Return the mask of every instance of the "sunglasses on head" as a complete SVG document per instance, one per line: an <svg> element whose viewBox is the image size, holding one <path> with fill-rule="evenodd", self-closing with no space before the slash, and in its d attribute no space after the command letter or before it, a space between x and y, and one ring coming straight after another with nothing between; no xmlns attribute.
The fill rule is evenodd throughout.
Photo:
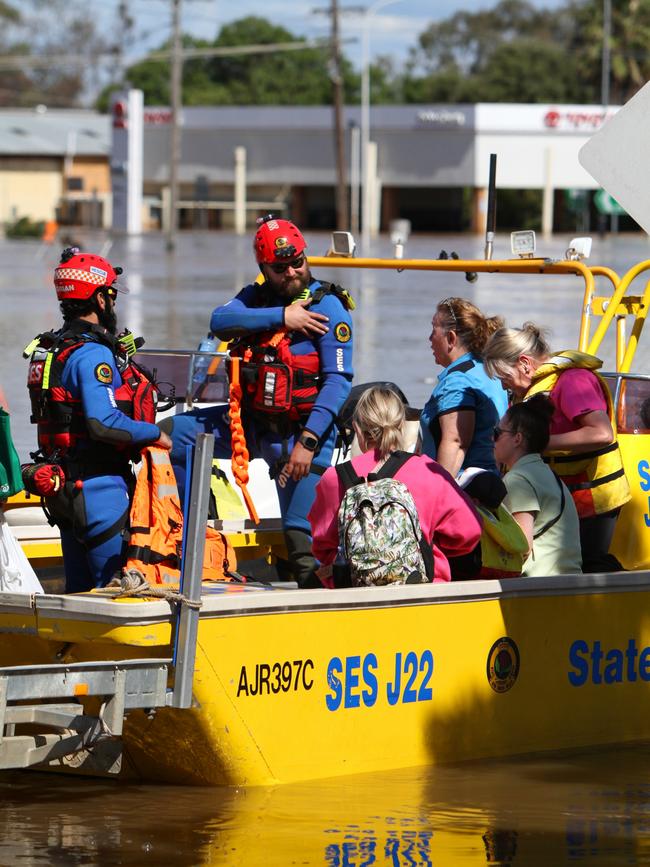
<svg viewBox="0 0 650 867"><path fill-rule="evenodd" d="M515 431L498 427L500 426L495 426L493 430L493 436L495 443L499 439L502 434L506 434L515 435Z"/></svg>
<svg viewBox="0 0 650 867"><path fill-rule="evenodd" d="M304 255L301 255L291 261L280 263L269 263L269 267L274 273L279 274L285 273L288 268L291 268L297 270L303 266L305 259Z"/></svg>

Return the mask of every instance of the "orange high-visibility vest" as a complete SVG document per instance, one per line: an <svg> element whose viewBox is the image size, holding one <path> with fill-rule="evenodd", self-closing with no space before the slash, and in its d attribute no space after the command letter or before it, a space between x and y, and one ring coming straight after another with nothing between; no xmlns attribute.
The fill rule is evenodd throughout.
<svg viewBox="0 0 650 867"><path fill-rule="evenodd" d="M126 569L135 568L142 572L150 584L179 584L182 549L183 518L177 486L168 450L150 446L142 449L142 466L138 475L130 515L130 536L127 552ZM236 570L236 555L226 536L207 526L202 581L231 581L231 570Z"/></svg>

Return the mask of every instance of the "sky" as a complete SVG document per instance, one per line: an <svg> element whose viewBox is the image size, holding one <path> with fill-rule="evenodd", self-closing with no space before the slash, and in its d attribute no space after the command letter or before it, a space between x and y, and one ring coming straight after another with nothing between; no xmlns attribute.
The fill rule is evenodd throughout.
<svg viewBox="0 0 650 867"><path fill-rule="evenodd" d="M379 55L391 55L398 66L407 58L410 47L416 44L418 35L432 22L443 20L461 9L474 12L496 5L497 0L383 0L338 0L341 12L340 25L344 53L357 69L361 66L362 44L361 39L363 14L345 13L345 7L378 7L368 19L369 50L371 59ZM237 0L182 0L182 30L198 37L213 39L224 24L251 15L257 15L285 27L296 35L316 38L328 36L330 18L313 10L330 8L330 0ZM129 11L135 20L134 34L137 38L134 51L129 52L131 57L142 56L144 50L158 47L170 34L170 0L129 0ZM563 0L532 0L534 6L551 10L563 4ZM104 9L113 4L117 7L117 0L99 0Z"/></svg>

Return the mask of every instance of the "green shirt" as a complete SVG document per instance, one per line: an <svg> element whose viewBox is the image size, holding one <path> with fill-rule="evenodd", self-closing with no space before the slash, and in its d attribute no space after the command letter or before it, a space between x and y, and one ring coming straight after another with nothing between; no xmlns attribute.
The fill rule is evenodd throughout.
<svg viewBox="0 0 650 867"><path fill-rule="evenodd" d="M529 454L520 458L503 479L508 492L504 502L512 513L529 512L534 515L533 536L561 512L561 494L557 478L538 454ZM533 548L523 567L522 576L548 576L581 572L581 559L579 521L574 502L566 486L561 482L564 492L564 507L560 518L539 537L533 541Z"/></svg>

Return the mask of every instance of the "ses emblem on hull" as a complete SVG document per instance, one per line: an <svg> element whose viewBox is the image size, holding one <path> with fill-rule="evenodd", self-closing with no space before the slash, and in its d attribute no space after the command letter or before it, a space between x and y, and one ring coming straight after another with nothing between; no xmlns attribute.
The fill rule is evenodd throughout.
<svg viewBox="0 0 650 867"><path fill-rule="evenodd" d="M487 678L491 688L498 693L504 693L511 689L517 679L520 666L520 657L518 648L514 641L507 637L503 637L494 642L489 652L487 662Z"/></svg>

